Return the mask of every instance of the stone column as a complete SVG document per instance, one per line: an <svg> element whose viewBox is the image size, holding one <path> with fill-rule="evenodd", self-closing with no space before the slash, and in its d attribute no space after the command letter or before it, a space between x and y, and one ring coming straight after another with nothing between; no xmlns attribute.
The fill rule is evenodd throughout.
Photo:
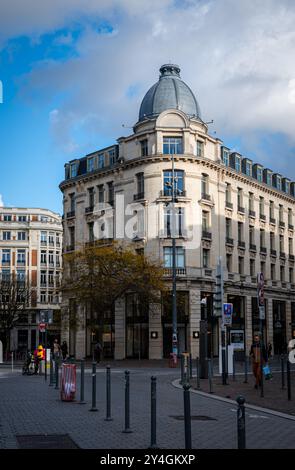
<svg viewBox="0 0 295 470"><path fill-rule="evenodd" d="M126 339L126 331L125 308L125 299L119 299L115 305L115 359L125 359L126 353L125 343Z"/></svg>
<svg viewBox="0 0 295 470"><path fill-rule="evenodd" d="M161 304L151 304L149 310L149 359L162 359L163 355L163 331L161 319ZM158 336L157 338L151 338L151 332L157 332Z"/></svg>
<svg viewBox="0 0 295 470"><path fill-rule="evenodd" d="M192 355L193 359L199 356L199 339L193 338L193 331L197 331L200 332L201 308L201 298L200 289L195 288L191 288L189 295L189 309L190 313L189 318L189 342L188 340L189 351Z"/></svg>

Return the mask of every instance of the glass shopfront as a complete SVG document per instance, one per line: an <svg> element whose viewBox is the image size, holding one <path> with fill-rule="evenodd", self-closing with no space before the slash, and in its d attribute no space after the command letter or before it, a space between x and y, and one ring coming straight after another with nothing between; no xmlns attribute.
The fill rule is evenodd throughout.
<svg viewBox="0 0 295 470"><path fill-rule="evenodd" d="M260 332L261 328L259 317L259 315L258 302L257 297L252 297L251 308L252 306L252 337L254 340L254 335L259 332ZM264 345L268 343L267 321L267 300L265 300L265 320L262 320L263 336Z"/></svg>
<svg viewBox="0 0 295 470"><path fill-rule="evenodd" d="M208 324L208 342L207 340L208 349L207 353L208 357L218 357L219 341L219 326L218 317L213 316L213 293L201 292L201 297L200 301L206 297L206 304L201 304L201 320L207 320Z"/></svg>
<svg viewBox="0 0 295 470"><path fill-rule="evenodd" d="M148 358L149 350L149 309L148 305L142 303L136 294L127 294L126 297L126 357L131 358L144 359Z"/></svg>
<svg viewBox="0 0 295 470"><path fill-rule="evenodd" d="M236 342L238 337L240 342L242 338L245 338L245 297L239 296L227 295L227 302L233 304L233 309L232 324L230 328L227 328L227 341L229 345L232 338L236 345ZM244 344L238 343L241 351L245 350L245 341Z"/></svg>

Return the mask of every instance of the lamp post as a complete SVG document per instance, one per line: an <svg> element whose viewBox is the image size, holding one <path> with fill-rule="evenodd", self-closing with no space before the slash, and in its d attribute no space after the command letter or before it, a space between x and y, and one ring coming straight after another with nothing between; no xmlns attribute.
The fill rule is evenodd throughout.
<svg viewBox="0 0 295 470"><path fill-rule="evenodd" d="M172 154L172 284L173 288L172 293L172 326L173 324L172 331L172 351L174 358L175 363L177 362L178 348L177 325L177 301L176 278L176 256L175 223L175 179L174 158L174 154Z"/></svg>

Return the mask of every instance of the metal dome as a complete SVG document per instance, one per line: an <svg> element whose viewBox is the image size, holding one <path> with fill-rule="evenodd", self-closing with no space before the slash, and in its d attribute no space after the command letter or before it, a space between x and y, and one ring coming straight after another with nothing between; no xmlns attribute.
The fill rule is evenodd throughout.
<svg viewBox="0 0 295 470"><path fill-rule="evenodd" d="M140 107L139 116L139 121L142 121L147 118L155 117L167 109L179 109L190 117L201 119L200 109L196 99L192 91L180 78L180 70L179 66L172 64L161 65L159 81L150 88L143 99Z"/></svg>

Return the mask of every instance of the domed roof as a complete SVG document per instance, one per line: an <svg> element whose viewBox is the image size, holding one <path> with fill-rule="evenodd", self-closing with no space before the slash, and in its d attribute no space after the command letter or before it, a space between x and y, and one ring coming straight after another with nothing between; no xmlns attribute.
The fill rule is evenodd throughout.
<svg viewBox="0 0 295 470"><path fill-rule="evenodd" d="M200 108L194 95L190 88L180 79L180 70L179 66L172 64L161 65L159 81L150 88L143 99L140 107L139 116L139 122L147 118L155 117L167 109L179 109L190 117L201 118Z"/></svg>

